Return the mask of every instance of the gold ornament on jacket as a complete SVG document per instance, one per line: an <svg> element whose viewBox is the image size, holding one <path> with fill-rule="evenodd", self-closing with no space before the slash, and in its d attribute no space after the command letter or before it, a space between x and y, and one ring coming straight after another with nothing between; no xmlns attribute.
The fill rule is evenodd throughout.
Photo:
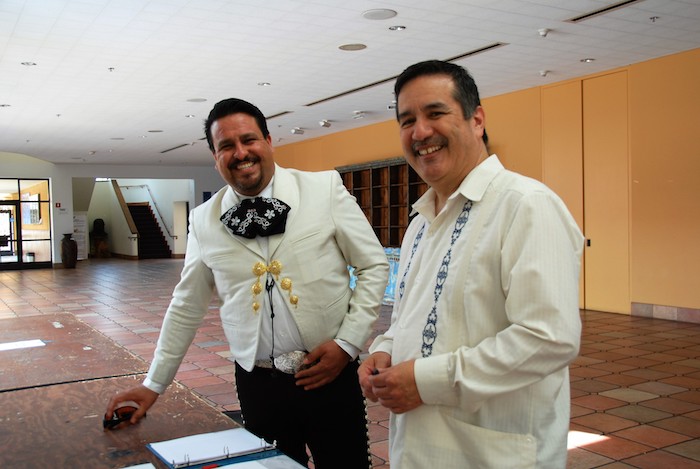
<svg viewBox="0 0 700 469"><path fill-rule="evenodd" d="M288 292L290 304L296 308L299 299L298 296L292 293L292 280L287 277L283 277L280 281L279 277L282 270L282 263L277 260L274 260L267 265L262 262L255 263L252 270L253 274L257 277L256 280L252 286L253 302L252 306L255 314L257 314L260 308L260 304L257 300L257 296L264 290L261 282L261 277L267 273L272 274L277 282L279 282L282 290Z"/></svg>

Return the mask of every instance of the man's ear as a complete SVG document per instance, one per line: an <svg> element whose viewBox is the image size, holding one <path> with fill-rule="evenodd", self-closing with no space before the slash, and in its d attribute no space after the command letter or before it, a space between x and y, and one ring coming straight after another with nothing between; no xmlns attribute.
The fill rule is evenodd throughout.
<svg viewBox="0 0 700 469"><path fill-rule="evenodd" d="M484 110L482 106L477 106L472 115L472 117L475 129L479 131L479 135L481 136L485 130L485 114Z"/></svg>

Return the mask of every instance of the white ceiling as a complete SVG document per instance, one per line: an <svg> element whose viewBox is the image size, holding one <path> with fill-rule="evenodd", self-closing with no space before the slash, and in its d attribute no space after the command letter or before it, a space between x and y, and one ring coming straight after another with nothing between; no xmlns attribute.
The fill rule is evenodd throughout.
<svg viewBox="0 0 700 469"><path fill-rule="evenodd" d="M211 159L201 126L213 104L227 97L240 97L258 105L267 117L275 146L392 119L393 78L412 63L428 59L453 59L499 43L503 45L453 61L468 68L477 81L483 98L584 75L700 47L700 0L640 0L575 23L569 19L617 4L617 0L79 0L0 0L0 106L0 130L0 151L22 153L57 163L211 165ZM375 9L394 9L398 14L389 20L366 19L362 13ZM339 45L365 43L364 51L342 51ZM354 120L353 111L365 111L365 118ZM303 136L289 133L293 127L304 128ZM321 119L331 120L331 127L319 127ZM402 31L390 31L395 24L407 27ZM544 27L551 31L543 38L538 31ZM580 62L588 57L596 59L591 63Z"/></svg>

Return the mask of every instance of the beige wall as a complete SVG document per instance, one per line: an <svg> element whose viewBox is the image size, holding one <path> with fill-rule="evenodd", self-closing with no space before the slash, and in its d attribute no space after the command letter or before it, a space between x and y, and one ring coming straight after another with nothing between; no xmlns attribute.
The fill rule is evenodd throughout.
<svg viewBox="0 0 700 469"><path fill-rule="evenodd" d="M629 181L627 222L629 245L629 302L700 309L700 180L700 118L700 48L615 70L626 72L627 96ZM583 90L582 83L591 76L521 91L483 100L492 150L497 152L508 168L544 181L562 196L579 223L583 223L583 196L587 188L582 175L582 138L583 126L579 112ZM352 131L336 133L324 138L281 146L276 149L277 161L282 165L311 170L329 169L339 166L401 156L397 127L393 120ZM564 98L559 102L556 95L558 86L562 86ZM558 122L559 118L573 120L565 123Z"/></svg>

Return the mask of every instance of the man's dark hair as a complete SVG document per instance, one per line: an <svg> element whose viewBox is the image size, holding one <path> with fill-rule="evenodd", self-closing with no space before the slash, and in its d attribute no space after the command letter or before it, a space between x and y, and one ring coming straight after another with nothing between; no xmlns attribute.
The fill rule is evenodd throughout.
<svg viewBox="0 0 700 469"><path fill-rule="evenodd" d="M397 101L401 89L410 81L421 76L432 75L445 75L451 77L454 84L453 98L461 105L464 118L467 119L471 118L477 107L481 105L477 85L472 77L465 68L458 65L443 61L437 60L429 60L411 65L402 72L397 79L394 87L394 91ZM484 129L483 139L484 143L488 145L488 137ZM400 112L397 104L396 109L397 120Z"/></svg>
<svg viewBox="0 0 700 469"><path fill-rule="evenodd" d="M210 149L213 153L214 149L211 132L211 126L217 120L232 114L241 113L247 114L255 118L257 124L261 131L265 139L269 134L265 117L259 109L255 105L243 100L235 98L230 98L218 102L210 112L204 124L205 135Z"/></svg>

